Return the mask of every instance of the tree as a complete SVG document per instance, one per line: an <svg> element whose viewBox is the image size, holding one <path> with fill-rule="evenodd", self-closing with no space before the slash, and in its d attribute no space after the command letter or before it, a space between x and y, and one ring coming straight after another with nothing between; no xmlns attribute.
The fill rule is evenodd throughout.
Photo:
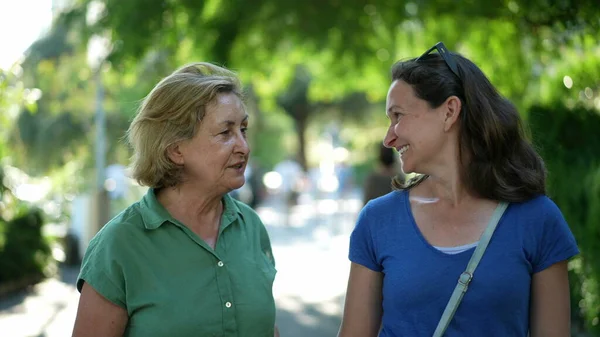
<svg viewBox="0 0 600 337"><path fill-rule="evenodd" d="M23 105L27 106L30 110L35 111L35 103L39 96L39 90L26 89L21 77L23 69L19 66L13 66L12 69L6 70L0 69L0 111L3 111L0 115L0 156L4 161L9 160L14 153L9 152L9 140L11 128L19 114L19 110ZM9 163L3 162L0 166Z"/></svg>
<svg viewBox="0 0 600 337"><path fill-rule="evenodd" d="M306 91L308 101L332 102L351 92L365 92L371 102L381 100L387 90L388 69L394 60L419 54L438 40L444 40L451 49L465 52L476 60L506 95L519 103L528 101L525 95L536 78L531 69L541 55L550 54L543 45L554 42L564 46L575 36L597 31L600 25L597 19L598 9L594 0L566 0L551 2L544 0L498 0L463 3L459 6L449 0L430 0L418 2L373 0L366 4L362 1L316 0L299 2L270 0L247 1L242 0L180 1L153 0L149 1L133 0L126 4L118 0L79 0L73 8L62 16L62 20L82 32L84 37L99 34L109 36L115 45L109 59L115 68L122 70L151 52L161 51L172 56L176 63L189 62L185 57L199 58L243 70L242 77L254 87L265 107L275 106L270 101L286 95L284 91L295 81L295 69L299 66L305 67L312 77ZM299 131L305 128L306 118L297 112L291 114ZM90 9L100 13L98 21L89 26L86 21ZM300 152L306 144L299 144Z"/></svg>
<svg viewBox="0 0 600 337"><path fill-rule="evenodd" d="M600 258L600 228L597 223L600 218L600 132L600 115L597 110L588 109L579 105L570 109L559 101L547 107L535 106L531 108L530 116L534 133L541 136L536 138L536 144L540 149L549 173L548 182L550 195L560 208L574 233L580 249L581 254L571 266L573 276L571 280L572 298L572 308L577 324L579 316L585 317L590 332L600 333L600 327L597 323L600 312L600 266L597 262Z"/></svg>
<svg viewBox="0 0 600 337"><path fill-rule="evenodd" d="M94 135L96 131L94 122L96 82L92 80L93 73L88 64L86 52L81 35L77 32L70 31L58 21L52 28L48 35L37 41L28 49L27 56L23 64L23 85L36 86L41 97L33 110L31 106L22 106L15 116L14 120L6 129L11 148L19 150L14 152L13 157L15 164L25 169L29 174L38 175L54 174L69 180L69 192L73 192L92 181ZM147 93L161 72L170 67L164 66L165 60L161 53L151 53L143 60L126 71L118 73L110 69L103 70L103 84L105 88L104 106L107 118L107 163L124 162L129 155L126 146L121 140L139 100ZM72 181L73 177L80 177L78 181Z"/></svg>
<svg viewBox="0 0 600 337"><path fill-rule="evenodd" d="M275 50L283 44L313 45L318 49L333 49L340 55L350 50L359 57L371 58L373 49L373 35L384 30L389 34L395 34L403 22L415 19L421 22L451 18L462 23L468 20L509 21L524 29L523 34L535 36L545 27L558 31L578 32L589 29L596 31L599 27L597 2L593 0L565 0L559 1L537 0L495 0L463 3L458 7L454 1L444 0L427 0L418 2L374 0L367 3L356 0L313 0L300 2L269 0L246 1L242 0L180 1L153 0L149 1L133 0L125 4L118 0L78 0L74 8L63 17L70 22L74 22L84 27L89 8L101 12L99 20L88 30L90 34L108 32L113 41L119 43L113 55L114 60L129 57L139 58L147 51L159 45L174 50L187 38L197 42L194 47L204 52L216 62L227 63L233 60L233 50L240 45L252 45L258 43L267 50Z"/></svg>
<svg viewBox="0 0 600 337"><path fill-rule="evenodd" d="M45 274L52 259L49 246L42 234L42 227L44 223L42 211L16 198L9 184L9 177L5 169L12 162L15 152L9 150L10 146L8 141L9 133L21 106L27 106L30 111L35 111L36 101L39 97L39 89L25 89L21 76L22 68L16 65L7 71L0 69L0 111L4 112L0 116L0 167L0 284L11 289L16 287L23 288L39 281Z"/></svg>

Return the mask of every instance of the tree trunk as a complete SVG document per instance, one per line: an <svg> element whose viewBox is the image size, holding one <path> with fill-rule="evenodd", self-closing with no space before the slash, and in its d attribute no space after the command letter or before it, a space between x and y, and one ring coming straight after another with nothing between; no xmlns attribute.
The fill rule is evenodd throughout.
<svg viewBox="0 0 600 337"><path fill-rule="evenodd" d="M306 136L307 122L309 111L304 111L304 112L297 114L295 119L297 140L298 142L298 150L297 155L298 161L301 166L306 173L308 169L306 154ZM305 106L301 108L308 110L309 108Z"/></svg>

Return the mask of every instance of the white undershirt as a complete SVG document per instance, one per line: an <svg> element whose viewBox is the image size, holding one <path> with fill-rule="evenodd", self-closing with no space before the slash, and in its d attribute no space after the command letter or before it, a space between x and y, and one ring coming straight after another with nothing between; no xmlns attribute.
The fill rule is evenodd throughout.
<svg viewBox="0 0 600 337"><path fill-rule="evenodd" d="M460 253L477 246L479 242L479 241L476 242L464 245L453 247L444 247L434 246L434 249L435 248L442 252L446 254L450 254L451 255Z"/></svg>

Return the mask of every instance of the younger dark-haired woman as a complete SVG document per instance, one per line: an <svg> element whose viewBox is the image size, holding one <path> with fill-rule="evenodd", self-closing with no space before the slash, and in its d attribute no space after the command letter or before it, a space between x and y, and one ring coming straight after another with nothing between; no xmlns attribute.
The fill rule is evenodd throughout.
<svg viewBox="0 0 600 337"><path fill-rule="evenodd" d="M371 201L362 210L350 242L351 268L340 337L400 336L429 337L433 335L452 294L494 212L500 203L508 203L508 207L500 219L463 297L443 336L533 337L570 336L570 305L567 260L578 253L576 242L559 209L545 194L545 171L543 162L525 138L519 115L514 106L498 92L478 67L463 56L449 52L440 42L419 58L396 63L392 70L392 81L387 97L387 116L391 122L383 143L401 154L402 170L406 173L419 173L413 180L395 180L396 191Z"/></svg>

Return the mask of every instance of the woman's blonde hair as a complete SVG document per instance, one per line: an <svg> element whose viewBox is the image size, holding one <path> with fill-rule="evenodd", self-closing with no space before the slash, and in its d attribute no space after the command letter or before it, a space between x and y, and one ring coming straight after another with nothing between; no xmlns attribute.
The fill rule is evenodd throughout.
<svg viewBox="0 0 600 337"><path fill-rule="evenodd" d="M219 93L233 93L242 99L241 85L236 74L229 70L209 63L200 62L186 65L178 69L160 81L143 100L127 132L127 139L133 150L132 161L130 165L131 175L139 184L154 188L158 188L175 186L181 182L182 167L172 162L166 153L169 146L194 137L199 123L204 117L206 110L206 106L213 102Z"/></svg>

